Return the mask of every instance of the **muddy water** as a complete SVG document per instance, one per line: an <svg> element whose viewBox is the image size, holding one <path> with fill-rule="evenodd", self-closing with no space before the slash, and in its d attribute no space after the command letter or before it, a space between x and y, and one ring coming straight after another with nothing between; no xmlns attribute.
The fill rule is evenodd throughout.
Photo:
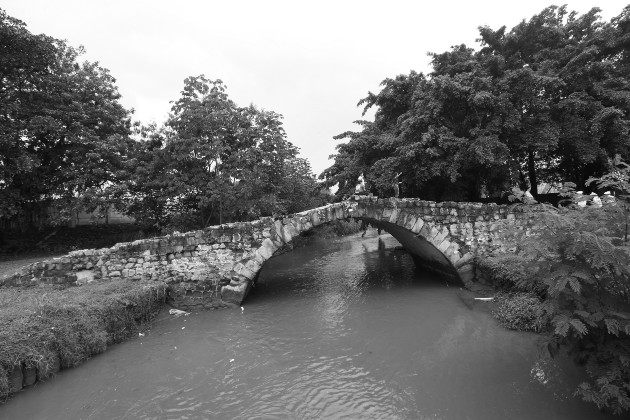
<svg viewBox="0 0 630 420"><path fill-rule="evenodd" d="M579 372L567 361L539 361L536 335L505 331L480 306L462 298L459 290L414 270L412 261L404 253L392 250L393 239L386 239L387 249L379 249L375 233L368 237L353 236L334 242L316 243L268 261L256 286L241 309L205 312L175 319L164 312L146 335L113 348L78 368L62 372L57 378L18 395L0 409L0 419L324 419L605 419L595 408L572 397L571 393L580 379Z"/></svg>

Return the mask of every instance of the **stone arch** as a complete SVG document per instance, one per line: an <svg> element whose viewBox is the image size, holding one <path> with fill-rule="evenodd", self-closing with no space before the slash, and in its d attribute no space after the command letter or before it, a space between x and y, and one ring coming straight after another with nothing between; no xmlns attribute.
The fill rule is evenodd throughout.
<svg viewBox="0 0 630 420"><path fill-rule="evenodd" d="M263 266L265 261L272 257L284 246L291 243L295 237L310 230L316 226L333 222L337 220L347 220L351 219L364 221L389 233L396 238L411 256L417 267L435 272L446 277L447 283L461 286L465 285L453 261L454 252L445 255L444 251L460 249L456 242L450 238L448 229L444 229L435 231L427 227L426 232L421 229L426 225L422 219L414 218L413 223L403 214L399 224L385 211L386 221L374 214L370 217L364 212L357 211L357 207L346 203L322 207L274 221L268 235L262 242L261 246L253 253L248 261L243 261L235 267L235 272L240 279L223 287L222 292L223 299L233 303L240 304L245 298Z"/></svg>
<svg viewBox="0 0 630 420"><path fill-rule="evenodd" d="M425 269L437 273L446 277L448 283L456 285L463 286L463 283L459 273L451 261L434 243L423 236L396 224L380 221L374 219L363 217L356 217L352 219L364 221L375 227L379 228L390 234L398 241L411 256L416 266L421 269ZM451 246L451 242L446 237L443 241L448 241L447 246Z"/></svg>

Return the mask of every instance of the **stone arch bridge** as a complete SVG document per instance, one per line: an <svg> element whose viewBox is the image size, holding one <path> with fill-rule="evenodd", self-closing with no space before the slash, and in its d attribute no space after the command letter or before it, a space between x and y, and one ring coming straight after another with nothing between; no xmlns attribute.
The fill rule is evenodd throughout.
<svg viewBox="0 0 630 420"><path fill-rule="evenodd" d="M316 226L333 221L351 218L364 221L393 235L412 256L417 265L441 271L453 282L469 287L475 280L476 257L515 251L520 238L533 234L542 227L536 223L542 207L532 206L525 212L523 206L452 202L439 203L414 199L379 199L375 197L355 196L348 200L280 218L265 217L251 222L229 223L196 231L118 244L111 248L74 251L63 257L26 266L17 274L0 280L0 286L51 285L82 285L96 281L125 278L132 280L165 280L170 286L169 294L175 306L187 308L224 306L241 303L255 282L264 262L280 249L289 245L294 237Z"/></svg>

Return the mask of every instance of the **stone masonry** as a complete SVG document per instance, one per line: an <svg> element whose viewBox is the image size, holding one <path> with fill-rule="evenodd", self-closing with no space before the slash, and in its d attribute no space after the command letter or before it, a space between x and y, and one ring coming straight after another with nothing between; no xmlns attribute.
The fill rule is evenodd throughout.
<svg viewBox="0 0 630 420"><path fill-rule="evenodd" d="M74 251L63 257L26 266L17 274L0 280L0 287L17 286L82 286L95 281L104 281L117 278L162 280L169 284L169 297L175 306L185 308L207 308L240 304L254 283L265 261L296 236L318 225L336 220L352 218L359 219L392 233L412 255L417 264L439 265L466 286L474 282L476 257L499 253L514 252L522 236L535 234L541 227L537 222L542 207L530 206L526 212L523 207L491 204L447 202L439 203L414 199L379 199L375 197L356 196L348 200L276 219L267 217L251 222L233 223L210 227L202 230L118 244L111 248Z"/></svg>

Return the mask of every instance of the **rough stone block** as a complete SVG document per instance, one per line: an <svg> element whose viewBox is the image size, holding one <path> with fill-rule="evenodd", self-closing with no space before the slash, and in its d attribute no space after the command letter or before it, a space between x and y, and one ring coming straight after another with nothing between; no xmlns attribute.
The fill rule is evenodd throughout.
<svg viewBox="0 0 630 420"><path fill-rule="evenodd" d="M76 272L76 283L80 285L84 284L89 283L95 280L95 272L91 270L84 270Z"/></svg>
<svg viewBox="0 0 630 420"><path fill-rule="evenodd" d="M401 209L395 208L391 210L388 221L395 224L399 214L400 210Z"/></svg>
<svg viewBox="0 0 630 420"><path fill-rule="evenodd" d="M431 235L432 229L432 228L430 224L425 222L419 232L419 235L423 236L424 238L428 240Z"/></svg>
<svg viewBox="0 0 630 420"><path fill-rule="evenodd" d="M237 305L240 305L245 297L249 287L249 283L243 283L235 285L226 285L221 288L221 299L225 302Z"/></svg>
<svg viewBox="0 0 630 420"><path fill-rule="evenodd" d="M448 248L450 247L451 243L447 238L444 238L437 246L437 247L441 252L445 253Z"/></svg>
<svg viewBox="0 0 630 420"><path fill-rule="evenodd" d="M27 387L33 385L37 380L37 369L33 366L31 367L25 367L22 369L23 377L23 387Z"/></svg>
<svg viewBox="0 0 630 420"><path fill-rule="evenodd" d="M8 373L8 380L9 392L12 393L20 391L23 387L23 374L21 366L18 365L13 367Z"/></svg>
<svg viewBox="0 0 630 420"><path fill-rule="evenodd" d="M466 253L465 253L455 265L455 267L459 272L460 267L462 267L471 262L474 258L472 253L468 252Z"/></svg>
<svg viewBox="0 0 630 420"><path fill-rule="evenodd" d="M469 288L473 285L474 281L474 273L475 275L474 265L471 263L460 265L460 266L457 270L460 277L465 286Z"/></svg>
<svg viewBox="0 0 630 420"><path fill-rule="evenodd" d="M409 230L412 231L417 222L417 217L414 216L416 215L410 214L409 215L408 214L404 223L404 227Z"/></svg>
<svg viewBox="0 0 630 420"><path fill-rule="evenodd" d="M282 227L282 238L285 243L290 243L293 238L299 234L296 228L291 224L287 224Z"/></svg>
<svg viewBox="0 0 630 420"><path fill-rule="evenodd" d="M392 214L393 210L392 208L383 208L381 212L380 217L378 217L379 220L388 221L389 221L390 218Z"/></svg>
<svg viewBox="0 0 630 420"><path fill-rule="evenodd" d="M438 245L444 240L446 236L441 230L439 227L433 227L431 230L431 234L430 238L426 238L428 239L434 244Z"/></svg>
<svg viewBox="0 0 630 420"><path fill-rule="evenodd" d="M249 260L245 265L247 269L248 269L254 273L258 273L258 272L262 266L262 264L255 260Z"/></svg>
<svg viewBox="0 0 630 420"><path fill-rule="evenodd" d="M257 252L260 256L266 260L270 258L273 254L277 248L275 246L273 242L268 238L263 241L262 245L257 251Z"/></svg>
<svg viewBox="0 0 630 420"><path fill-rule="evenodd" d="M415 233L417 234L421 232L421 230L425 223L422 217L417 217L416 221L414 225L411 230Z"/></svg>

